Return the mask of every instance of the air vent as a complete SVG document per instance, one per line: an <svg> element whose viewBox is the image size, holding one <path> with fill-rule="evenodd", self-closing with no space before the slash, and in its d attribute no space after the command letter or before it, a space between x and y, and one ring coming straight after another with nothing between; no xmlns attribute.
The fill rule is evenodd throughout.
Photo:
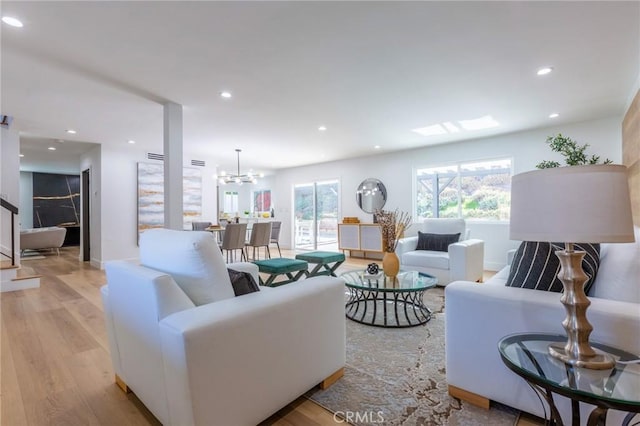
<svg viewBox="0 0 640 426"><path fill-rule="evenodd" d="M147 153L147 158L151 160L155 160L164 161L164 154L150 153L151 152Z"/></svg>
<svg viewBox="0 0 640 426"><path fill-rule="evenodd" d="M194 166L205 167L205 161L201 160L191 160L191 165Z"/></svg>

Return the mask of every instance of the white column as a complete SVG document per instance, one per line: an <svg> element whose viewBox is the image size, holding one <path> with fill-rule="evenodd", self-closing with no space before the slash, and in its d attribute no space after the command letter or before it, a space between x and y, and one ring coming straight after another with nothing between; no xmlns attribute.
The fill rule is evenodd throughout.
<svg viewBox="0 0 640 426"><path fill-rule="evenodd" d="M164 217L165 228L179 230L183 230L183 128L182 105L169 102L163 105L164 115Z"/></svg>

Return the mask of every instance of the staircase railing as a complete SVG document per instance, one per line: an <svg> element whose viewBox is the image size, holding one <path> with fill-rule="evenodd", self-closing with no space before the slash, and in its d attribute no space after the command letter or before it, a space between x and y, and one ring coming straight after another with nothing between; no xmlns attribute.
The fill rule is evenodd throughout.
<svg viewBox="0 0 640 426"><path fill-rule="evenodd" d="M9 202L4 199L0 198L0 206L7 210L11 213L11 255L0 252L2 255L11 259L11 265L14 266L16 265L15 256L16 249L15 232L15 219L19 211L18 207L15 206Z"/></svg>

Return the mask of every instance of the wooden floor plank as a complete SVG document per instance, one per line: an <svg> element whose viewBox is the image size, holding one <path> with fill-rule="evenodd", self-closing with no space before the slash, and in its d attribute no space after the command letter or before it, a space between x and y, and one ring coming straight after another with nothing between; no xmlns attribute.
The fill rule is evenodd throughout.
<svg viewBox="0 0 640 426"><path fill-rule="evenodd" d="M105 322L104 313L101 309L99 309L91 302L85 299L81 299L64 302L61 303L77 321L100 345L104 350L109 351L108 339Z"/></svg>
<svg viewBox="0 0 640 426"><path fill-rule="evenodd" d="M74 367L72 373L79 389L83 389L83 397L95 416L101 424L106 426L126 424L132 426L145 426L150 424L149 420L132 406L126 394L119 389L114 382L114 374L111 364L111 359L106 351L101 348L73 355Z"/></svg>
<svg viewBox="0 0 640 426"><path fill-rule="evenodd" d="M71 273L73 274L61 275L60 274L59 279L79 294L86 300L90 301L97 309L102 309L102 302L100 292L96 290L96 285L90 281L90 274L84 273Z"/></svg>
<svg viewBox="0 0 640 426"><path fill-rule="evenodd" d="M23 425L27 424L27 419L22 400L22 396L18 379L10 348L6 327L4 321L0 325L3 344L0 344L0 420L0 424L5 425Z"/></svg>

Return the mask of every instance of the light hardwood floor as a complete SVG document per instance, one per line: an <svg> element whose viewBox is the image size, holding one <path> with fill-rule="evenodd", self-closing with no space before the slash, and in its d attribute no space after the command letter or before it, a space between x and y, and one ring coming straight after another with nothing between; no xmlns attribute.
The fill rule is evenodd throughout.
<svg viewBox="0 0 640 426"><path fill-rule="evenodd" d="M23 261L23 274L41 274L41 288L0 294L0 424L8 426L37 425L155 425L160 424L133 394L125 394L115 385L108 346L99 289L106 281L104 272L78 261L78 248L62 248L60 256L47 253L45 259ZM299 398L260 425L294 426L335 425L333 414L308 399ZM366 266L371 260L349 258L345 265L354 266ZM291 252L283 250L283 256L292 256Z"/></svg>

